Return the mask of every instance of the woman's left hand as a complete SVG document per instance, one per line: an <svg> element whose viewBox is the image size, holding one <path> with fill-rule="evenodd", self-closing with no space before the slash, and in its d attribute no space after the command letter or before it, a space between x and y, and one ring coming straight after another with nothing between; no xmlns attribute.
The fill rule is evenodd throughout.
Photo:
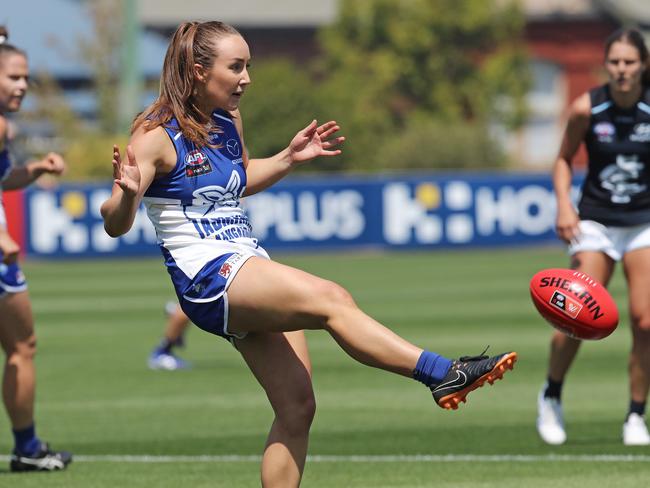
<svg viewBox="0 0 650 488"><path fill-rule="evenodd" d="M321 156L334 156L342 153L340 149L333 149L345 140L344 136L331 137L341 129L335 121L329 121L319 126L317 125L317 121L313 120L309 125L295 135L289 145L289 151L292 163L302 163Z"/></svg>
<svg viewBox="0 0 650 488"><path fill-rule="evenodd" d="M16 262L20 251L20 247L18 245L10 236L4 229L0 229L0 256L1 262L7 264L11 264Z"/></svg>
<svg viewBox="0 0 650 488"><path fill-rule="evenodd" d="M56 175L61 175L65 171L66 167L65 162L62 156L54 152L50 152L41 160L40 165L41 172L44 173Z"/></svg>

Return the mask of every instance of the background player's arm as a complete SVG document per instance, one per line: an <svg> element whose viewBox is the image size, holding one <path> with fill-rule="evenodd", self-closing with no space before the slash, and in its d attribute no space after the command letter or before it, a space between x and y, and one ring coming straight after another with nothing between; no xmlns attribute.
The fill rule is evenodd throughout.
<svg viewBox="0 0 650 488"><path fill-rule="evenodd" d="M9 264L16 261L20 250L19 246L11 237L8 232L4 208L0 198L0 250L2 262Z"/></svg>
<svg viewBox="0 0 650 488"><path fill-rule="evenodd" d="M109 236L116 237L124 234L130 230L141 201L144 194L156 175L156 168L160 166L165 156L166 144L170 143L164 129L159 127L147 132L141 129L134 134L127 149L125 158L123 159L118 148L114 145L113 156L113 174L114 182L111 196L101 206L101 214L104 220L104 227Z"/></svg>
<svg viewBox="0 0 650 488"><path fill-rule="evenodd" d="M576 236L578 232L579 217L573 205L571 198L572 172L571 163L585 136L589 126L591 107L589 94L585 93L574 102L570 108L569 118L558 156L553 167L552 177L557 203L556 233L561 239L568 242Z"/></svg>
<svg viewBox="0 0 650 488"><path fill-rule="evenodd" d="M33 182L39 177L44 174L50 174L59 175L63 173L65 169L65 163L61 155L50 151L43 159L29 162L23 166L13 167L7 177L3 180L2 184L3 190L10 190L24 188Z"/></svg>
<svg viewBox="0 0 650 488"><path fill-rule="evenodd" d="M8 232L6 217L2 200L2 195L0 192L0 245L1 261L7 264L9 264L16 261L20 250L19 246L11 237ZM8 124L5 118L0 116L0 151L4 150L4 145L8 135Z"/></svg>
<svg viewBox="0 0 650 488"><path fill-rule="evenodd" d="M29 162L22 166L16 167L12 167L7 175L1 182L2 189L7 190L11 190L23 188L30 184L43 174L48 173L48 174L61 175L65 170L65 163L62 157L56 153L50 152L44 158ZM0 117L0 151L4 150L6 141L11 138L10 127L7 121L4 117Z"/></svg>
<svg viewBox="0 0 650 488"><path fill-rule="evenodd" d="M247 179L247 183L244 195L248 196L259 192L271 186L285 176L297 165L321 156L333 156L341 153L340 149L331 149L344 141L344 137L330 137L338 131L339 127L335 121L330 121L318 126L316 119L306 127L297 133L286 148L273 156L261 159L249 159L245 150L243 156ZM243 144L243 129L239 112L234 112L234 121Z"/></svg>

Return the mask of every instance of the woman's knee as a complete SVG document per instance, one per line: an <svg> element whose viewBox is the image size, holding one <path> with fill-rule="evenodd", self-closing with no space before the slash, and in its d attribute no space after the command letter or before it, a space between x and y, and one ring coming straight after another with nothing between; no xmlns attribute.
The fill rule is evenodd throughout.
<svg viewBox="0 0 650 488"><path fill-rule="evenodd" d="M303 435L309 431L316 412L316 402L312 389L292 399L288 399L280 405L276 407L275 411L277 420L283 427L287 431L292 435Z"/></svg>
<svg viewBox="0 0 650 488"><path fill-rule="evenodd" d="M632 312L630 316L633 340L633 350L645 352L644 354L650 352L650 314L646 313L639 313L639 314Z"/></svg>
<svg viewBox="0 0 650 488"><path fill-rule="evenodd" d="M343 307L356 307L356 304L350 293L342 286L334 282L327 280L321 280L317 286L317 290L315 292L322 303L325 305L332 314Z"/></svg>
<svg viewBox="0 0 650 488"><path fill-rule="evenodd" d="M35 335L31 335L30 337L14 341L11 343L6 345L5 350L8 360L20 360L24 361L26 360L31 361L34 357L36 353L36 346L37 344Z"/></svg>
<svg viewBox="0 0 650 488"><path fill-rule="evenodd" d="M650 310L645 310L635 311L632 309L630 313L630 320L632 328L634 332L638 332L644 334L650 334Z"/></svg>
<svg viewBox="0 0 650 488"><path fill-rule="evenodd" d="M357 307L350 293L346 289L332 281L321 279L317 279L310 283L305 285L301 291L303 294L303 301L299 313L303 313L309 317L309 322L304 328L314 329L313 328L327 329L338 316L346 310Z"/></svg>

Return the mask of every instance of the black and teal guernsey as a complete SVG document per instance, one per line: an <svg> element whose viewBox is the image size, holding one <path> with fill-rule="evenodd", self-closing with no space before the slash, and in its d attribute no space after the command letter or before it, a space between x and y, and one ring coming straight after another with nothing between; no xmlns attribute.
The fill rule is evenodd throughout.
<svg viewBox="0 0 650 488"><path fill-rule="evenodd" d="M640 99L633 107L625 109L616 106L611 97L608 84L590 90L591 112L589 127L585 137L585 142L588 154L588 166L578 207L581 220L593 220L609 226L632 226L650 222L650 87L645 87Z"/></svg>

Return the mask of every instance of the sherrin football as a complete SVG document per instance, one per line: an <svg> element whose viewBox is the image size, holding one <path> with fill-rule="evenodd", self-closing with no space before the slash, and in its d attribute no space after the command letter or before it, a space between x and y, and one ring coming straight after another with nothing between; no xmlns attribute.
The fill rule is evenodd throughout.
<svg viewBox="0 0 650 488"><path fill-rule="evenodd" d="M580 339L597 340L608 336L617 328L619 316L616 304L605 287L586 274L575 270L558 268L542 270L535 274L530 283L530 292L534 305L542 316L555 328L572 337Z"/></svg>

